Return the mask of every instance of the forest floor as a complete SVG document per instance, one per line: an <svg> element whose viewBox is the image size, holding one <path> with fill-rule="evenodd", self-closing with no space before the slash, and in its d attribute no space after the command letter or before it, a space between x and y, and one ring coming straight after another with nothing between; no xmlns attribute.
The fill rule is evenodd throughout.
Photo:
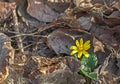
<svg viewBox="0 0 120 84"><path fill-rule="evenodd" d="M0 0L0 83L3 84L120 84L120 0ZM97 79L95 80L89 78L82 74L78 73L81 67L81 61L70 54L71 53L70 46L75 45L76 40L80 40L82 37L84 41L90 40L91 46L87 53L94 53L98 60L98 64L93 71L97 74Z"/></svg>

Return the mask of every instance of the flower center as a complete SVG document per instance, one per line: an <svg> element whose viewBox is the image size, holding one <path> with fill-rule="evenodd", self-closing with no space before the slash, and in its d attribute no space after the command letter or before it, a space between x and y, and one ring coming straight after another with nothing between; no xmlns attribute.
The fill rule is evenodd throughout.
<svg viewBox="0 0 120 84"><path fill-rule="evenodd" d="M84 49L83 45L80 45L78 48L79 51L82 51Z"/></svg>

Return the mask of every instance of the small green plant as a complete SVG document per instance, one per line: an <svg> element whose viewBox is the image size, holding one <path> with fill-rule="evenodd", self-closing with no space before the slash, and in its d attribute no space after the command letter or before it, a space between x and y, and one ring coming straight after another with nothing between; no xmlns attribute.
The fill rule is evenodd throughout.
<svg viewBox="0 0 120 84"><path fill-rule="evenodd" d="M95 54L91 53L88 53L87 50L89 50L91 46L90 41L91 40L86 41L84 44L83 39L83 38L80 39L80 43L77 39L75 43L76 45L70 47L71 53L70 54L75 56L73 57L79 58L77 59L81 60L81 66L80 73L81 73L86 76L92 79L96 80L97 78L97 74L94 72L93 72L97 65L98 61L97 56L96 58Z"/></svg>

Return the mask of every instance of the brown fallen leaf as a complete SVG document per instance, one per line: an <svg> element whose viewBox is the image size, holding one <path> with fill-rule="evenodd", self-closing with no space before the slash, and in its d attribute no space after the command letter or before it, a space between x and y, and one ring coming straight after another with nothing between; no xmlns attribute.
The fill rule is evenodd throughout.
<svg viewBox="0 0 120 84"><path fill-rule="evenodd" d="M82 29L85 30L89 31L90 30L92 25L91 18L90 16L86 17L81 17L78 19Z"/></svg>
<svg viewBox="0 0 120 84"><path fill-rule="evenodd" d="M94 36L93 40L94 52L100 51L105 52L104 49L104 44Z"/></svg>
<svg viewBox="0 0 120 84"><path fill-rule="evenodd" d="M95 32L94 33L97 38L104 43L115 48L116 47L118 47L120 42L119 39L118 39L120 35L119 34L119 28L120 28L119 26L115 26L118 28L117 29L115 27L111 28L107 26L104 26L96 25L96 28L94 25L95 29ZM116 30L118 31L116 33L115 29Z"/></svg>
<svg viewBox="0 0 120 84"><path fill-rule="evenodd" d="M40 0L29 0L28 4L27 11L31 16L39 20L40 21L46 22L50 22L55 19L59 16L59 14L51 9L49 6L44 3L44 1Z"/></svg>
<svg viewBox="0 0 120 84"><path fill-rule="evenodd" d="M61 31L55 31L53 32L49 35L47 40L47 44L50 48L54 50L56 54L61 54L59 53L63 54L61 53L69 54L70 53L70 49L69 48L74 42L74 40L75 38Z"/></svg>

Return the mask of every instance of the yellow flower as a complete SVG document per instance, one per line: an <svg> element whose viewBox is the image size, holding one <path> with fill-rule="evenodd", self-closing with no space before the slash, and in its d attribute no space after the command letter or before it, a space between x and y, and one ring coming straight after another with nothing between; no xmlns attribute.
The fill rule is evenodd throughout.
<svg viewBox="0 0 120 84"><path fill-rule="evenodd" d="M89 53L87 51L90 47L90 40L89 40L84 43L83 42L83 38L81 38L79 43L78 39L77 41L76 39L76 45L75 46L71 46L70 49L71 51L72 49L71 55L73 55L77 53L78 54L78 58L81 58L82 54L86 57L89 57Z"/></svg>

